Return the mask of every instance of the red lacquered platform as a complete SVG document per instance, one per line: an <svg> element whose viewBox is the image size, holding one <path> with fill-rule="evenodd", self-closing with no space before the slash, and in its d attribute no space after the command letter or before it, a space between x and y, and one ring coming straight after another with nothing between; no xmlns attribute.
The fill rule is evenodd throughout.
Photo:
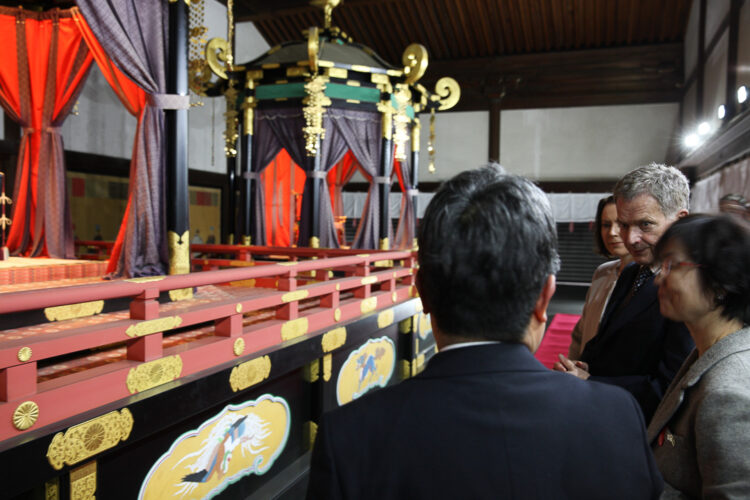
<svg viewBox="0 0 750 500"><path fill-rule="evenodd" d="M10 291L12 286L63 280L76 280L92 278L100 278L106 273L107 261L80 260L66 259L35 258L11 257L7 260L0 261L0 292ZM12 288L13 291L20 288ZM67 284L74 284L72 281Z"/></svg>

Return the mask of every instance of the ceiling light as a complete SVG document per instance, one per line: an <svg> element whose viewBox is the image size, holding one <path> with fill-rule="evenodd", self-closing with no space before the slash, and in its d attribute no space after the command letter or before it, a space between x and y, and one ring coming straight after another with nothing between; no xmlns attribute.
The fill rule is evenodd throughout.
<svg viewBox="0 0 750 500"><path fill-rule="evenodd" d="M697 130L699 135L703 136L708 135L711 131L711 126L707 121L706 123L705 121L700 123Z"/></svg>
<svg viewBox="0 0 750 500"><path fill-rule="evenodd" d="M747 87L743 85L738 88L737 93L737 99L738 103L742 104L746 101L748 96Z"/></svg>
<svg viewBox="0 0 750 500"><path fill-rule="evenodd" d="M726 109L724 105L722 104L723 105L719 105L717 109L717 118L721 120L725 118L726 114Z"/></svg>
<svg viewBox="0 0 750 500"><path fill-rule="evenodd" d="M688 148L692 149L696 147L700 144L701 140L697 133L691 133L684 137L684 145Z"/></svg>

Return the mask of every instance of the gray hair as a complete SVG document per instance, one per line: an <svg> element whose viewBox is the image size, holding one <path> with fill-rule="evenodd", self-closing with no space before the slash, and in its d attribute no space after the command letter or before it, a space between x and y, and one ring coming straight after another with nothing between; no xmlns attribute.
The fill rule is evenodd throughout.
<svg viewBox="0 0 750 500"><path fill-rule="evenodd" d="M621 178L615 186L613 193L615 200L622 199L628 201L640 195L645 194L651 195L658 203L663 214L668 217L674 215L681 210L688 210L690 191L688 178L675 167L654 163L639 167L631 171Z"/></svg>

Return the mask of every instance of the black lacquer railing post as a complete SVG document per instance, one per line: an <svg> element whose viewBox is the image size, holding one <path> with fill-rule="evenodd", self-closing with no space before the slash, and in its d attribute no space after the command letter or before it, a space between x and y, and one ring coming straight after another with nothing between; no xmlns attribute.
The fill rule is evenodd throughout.
<svg viewBox="0 0 750 500"><path fill-rule="evenodd" d="M190 242L189 227L188 160L188 109L165 109L166 144L166 216L169 257L169 274L181 274L189 272L189 246ZM167 70L167 94L188 95L188 20L187 5L183 0L169 3L169 44Z"/></svg>

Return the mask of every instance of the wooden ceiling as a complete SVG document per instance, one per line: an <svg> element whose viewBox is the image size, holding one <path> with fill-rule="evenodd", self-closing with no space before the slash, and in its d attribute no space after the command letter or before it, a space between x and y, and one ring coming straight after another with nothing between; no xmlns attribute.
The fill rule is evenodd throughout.
<svg viewBox="0 0 750 500"><path fill-rule="evenodd" d="M422 83L429 85L442 76L453 76L462 86L462 98L456 109L487 109L494 104L506 109L516 108L679 101L682 92L683 72L683 41L691 0L345 0L333 12L333 22L358 42L368 46L392 64L400 65L403 50L415 41L426 46L430 55L430 65ZM303 39L302 32L309 27L323 25L322 11L309 5L309 0L234 0L235 21L252 21L269 44L273 46L285 41Z"/></svg>

